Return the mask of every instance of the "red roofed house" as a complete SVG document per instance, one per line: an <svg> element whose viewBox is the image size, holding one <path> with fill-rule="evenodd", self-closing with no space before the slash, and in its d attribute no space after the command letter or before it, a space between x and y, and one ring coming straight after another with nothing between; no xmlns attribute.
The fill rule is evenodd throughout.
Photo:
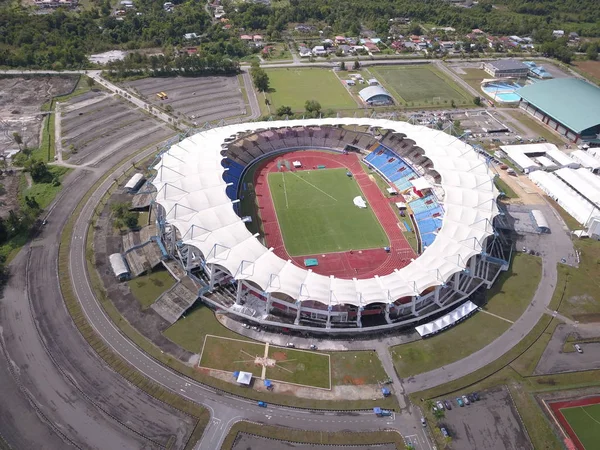
<svg viewBox="0 0 600 450"><path fill-rule="evenodd" d="M366 47L369 52L374 53L379 53L380 51L380 50L377 45L371 42L366 42L364 43L364 47Z"/></svg>
<svg viewBox="0 0 600 450"><path fill-rule="evenodd" d="M242 41L249 42L253 40L253 37L249 35L241 35L240 38Z"/></svg>
<svg viewBox="0 0 600 450"><path fill-rule="evenodd" d="M335 43L338 44L345 44L346 42L346 38L343 36L336 36L335 39Z"/></svg>

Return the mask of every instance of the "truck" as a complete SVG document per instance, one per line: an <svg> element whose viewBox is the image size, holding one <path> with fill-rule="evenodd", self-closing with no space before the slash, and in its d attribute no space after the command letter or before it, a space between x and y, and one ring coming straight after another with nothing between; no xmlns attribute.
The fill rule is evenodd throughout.
<svg viewBox="0 0 600 450"><path fill-rule="evenodd" d="M374 414L379 417L383 417L390 416L392 415L391 411L383 409L379 407L374 407L373 410Z"/></svg>

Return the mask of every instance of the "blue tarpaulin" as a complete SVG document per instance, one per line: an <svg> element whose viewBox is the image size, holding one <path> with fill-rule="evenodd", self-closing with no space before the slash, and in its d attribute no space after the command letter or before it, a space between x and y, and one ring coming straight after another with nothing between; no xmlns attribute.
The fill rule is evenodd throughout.
<svg viewBox="0 0 600 450"><path fill-rule="evenodd" d="M270 380L266 379L264 381L264 386L267 387L271 387L272 384Z"/></svg>
<svg viewBox="0 0 600 450"><path fill-rule="evenodd" d="M381 390L383 395L385 396L389 396L390 394L390 390L384 387Z"/></svg>
<svg viewBox="0 0 600 450"><path fill-rule="evenodd" d="M239 371L235 371L233 374L233 377L237 379L238 378L240 373Z"/></svg>

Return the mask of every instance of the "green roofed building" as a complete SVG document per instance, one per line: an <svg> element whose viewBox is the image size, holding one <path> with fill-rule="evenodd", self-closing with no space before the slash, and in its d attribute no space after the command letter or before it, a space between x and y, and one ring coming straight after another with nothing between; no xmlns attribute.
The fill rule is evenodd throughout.
<svg viewBox="0 0 600 450"><path fill-rule="evenodd" d="M517 90L516 93L521 97L520 108L532 115L554 130L576 143L582 141L600 143L600 88L583 80L575 78L564 78L544 81L540 81Z"/></svg>

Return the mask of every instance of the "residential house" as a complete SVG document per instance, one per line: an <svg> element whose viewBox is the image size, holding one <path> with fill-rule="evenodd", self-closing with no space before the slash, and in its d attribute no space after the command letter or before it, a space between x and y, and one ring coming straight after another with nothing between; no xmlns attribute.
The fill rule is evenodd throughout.
<svg viewBox="0 0 600 450"><path fill-rule="evenodd" d="M298 50L299 54L300 57L304 58L311 57L312 55L311 49L304 46L300 46Z"/></svg>
<svg viewBox="0 0 600 450"><path fill-rule="evenodd" d="M553 30L552 35L553 36L557 38L560 38L564 37L564 33L565 34L564 30Z"/></svg>
<svg viewBox="0 0 600 450"><path fill-rule="evenodd" d="M335 44L337 45L346 44L346 38L343 36L336 36L335 39Z"/></svg>
<svg viewBox="0 0 600 450"><path fill-rule="evenodd" d="M364 43L364 47L366 48L368 52L373 53L377 53L381 52L381 51L378 46L374 43L369 41Z"/></svg>
<svg viewBox="0 0 600 450"><path fill-rule="evenodd" d="M324 46L315 46L312 50L313 57L314 56L326 56L327 54L327 52Z"/></svg>

